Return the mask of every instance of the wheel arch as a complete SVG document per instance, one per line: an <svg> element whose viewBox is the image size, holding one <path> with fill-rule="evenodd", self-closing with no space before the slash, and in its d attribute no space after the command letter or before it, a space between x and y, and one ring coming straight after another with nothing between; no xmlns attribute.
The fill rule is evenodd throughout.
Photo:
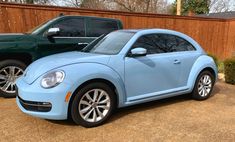
<svg viewBox="0 0 235 142"><path fill-rule="evenodd" d="M75 90L70 98L68 105L68 109L67 113L68 111L67 115L69 115L66 117L70 118L71 114L72 113L68 110L72 110L71 109L72 102L78 91L82 88L89 84L93 83L97 83L97 82L101 83L105 83L106 84L114 91L116 99L115 105L117 105L114 107L118 107L119 103L119 96L117 88L114 83L109 80L102 78L93 78L95 79L91 79L84 82L75 89L77 90Z"/></svg>
<svg viewBox="0 0 235 142"><path fill-rule="evenodd" d="M212 73L213 77L214 75L215 81L216 81L218 77L217 72L218 74L218 71L213 59L210 57L206 55L203 55L199 57L194 64L191 69L191 72L190 72L188 81L187 86L189 86L191 92L193 90L195 83L200 73L206 70L207 70Z"/></svg>
<svg viewBox="0 0 235 142"><path fill-rule="evenodd" d="M202 73L204 71L208 71L212 74L215 79L216 79L216 75L217 77L215 70L214 69L210 67L205 67L207 68L202 69L199 73L198 75Z"/></svg>
<svg viewBox="0 0 235 142"><path fill-rule="evenodd" d="M27 65L29 65L33 60L33 56L29 53L3 53L5 54L1 53L0 54L0 61L9 60L17 60L22 62L26 64Z"/></svg>

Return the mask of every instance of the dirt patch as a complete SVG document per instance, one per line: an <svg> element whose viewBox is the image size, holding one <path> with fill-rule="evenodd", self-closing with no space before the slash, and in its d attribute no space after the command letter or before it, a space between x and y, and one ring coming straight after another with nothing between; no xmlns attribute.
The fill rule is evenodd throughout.
<svg viewBox="0 0 235 142"><path fill-rule="evenodd" d="M6 99L0 98L0 142L7 141L38 141L42 142L53 141L129 141L191 141L235 141L235 86L230 85L220 82L218 82L215 87L212 97L205 101L194 101L185 95L153 102L130 107L118 110L107 123L99 127L87 129L76 125L67 121L52 121L40 119L23 114L17 107L14 99Z"/></svg>

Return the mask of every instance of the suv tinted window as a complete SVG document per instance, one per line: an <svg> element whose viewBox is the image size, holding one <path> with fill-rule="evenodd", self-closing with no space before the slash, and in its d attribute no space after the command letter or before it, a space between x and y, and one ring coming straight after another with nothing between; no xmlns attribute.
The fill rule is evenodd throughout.
<svg viewBox="0 0 235 142"><path fill-rule="evenodd" d="M107 34L113 31L118 29L117 22L113 21L103 20L95 19L91 19L90 22L91 22L90 25L90 32L89 36L92 37L97 37L103 34Z"/></svg>
<svg viewBox="0 0 235 142"><path fill-rule="evenodd" d="M62 37L83 37L85 36L85 32L84 19L80 18L73 18L75 19L70 19L64 20L60 22L53 26L54 27L60 28L60 34L57 36Z"/></svg>
<svg viewBox="0 0 235 142"><path fill-rule="evenodd" d="M165 53L172 52L187 51L191 51L196 49L187 41L177 36L165 34L151 34L149 35L145 35L140 37L134 44L132 48L142 47L146 49L147 49L147 54Z"/></svg>

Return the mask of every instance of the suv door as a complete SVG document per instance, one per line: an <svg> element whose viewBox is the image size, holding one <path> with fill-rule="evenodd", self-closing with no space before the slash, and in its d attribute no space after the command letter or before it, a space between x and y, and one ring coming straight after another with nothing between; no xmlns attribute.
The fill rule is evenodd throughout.
<svg viewBox="0 0 235 142"><path fill-rule="evenodd" d="M86 19L84 18L77 18L75 17L73 18L70 17L59 21L50 28L59 28L60 30L59 34L50 39L49 39L46 37L45 36L41 37L37 44L38 46L38 48L37 49L41 56L45 56L57 53L69 51L78 51L85 47L87 44L94 40L94 38L92 38L86 37Z"/></svg>
<svg viewBox="0 0 235 142"><path fill-rule="evenodd" d="M127 95L127 100L132 101L136 100L163 94L171 92L177 89L180 89L179 80L181 72L181 60L180 56L176 54L168 53L169 51L166 46L166 40L162 36L155 34L146 35L142 36L136 41L132 47L133 48L141 47L147 49L147 55L139 57L125 57L125 83Z"/></svg>

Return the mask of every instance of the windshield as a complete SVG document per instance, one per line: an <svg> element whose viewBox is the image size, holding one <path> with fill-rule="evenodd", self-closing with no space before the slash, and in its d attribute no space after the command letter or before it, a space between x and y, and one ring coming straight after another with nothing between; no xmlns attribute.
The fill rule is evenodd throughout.
<svg viewBox="0 0 235 142"><path fill-rule="evenodd" d="M105 36L103 35L96 40L90 44L85 48L81 51L86 52L101 54L110 54L108 55L118 54L126 44L132 37L135 33L133 32L119 31L115 31L117 32L113 32Z"/></svg>
<svg viewBox="0 0 235 142"><path fill-rule="evenodd" d="M33 28L27 32L25 33L30 34L37 34L41 32L41 30L42 30L47 26L51 24L55 19L51 20L49 20Z"/></svg>

